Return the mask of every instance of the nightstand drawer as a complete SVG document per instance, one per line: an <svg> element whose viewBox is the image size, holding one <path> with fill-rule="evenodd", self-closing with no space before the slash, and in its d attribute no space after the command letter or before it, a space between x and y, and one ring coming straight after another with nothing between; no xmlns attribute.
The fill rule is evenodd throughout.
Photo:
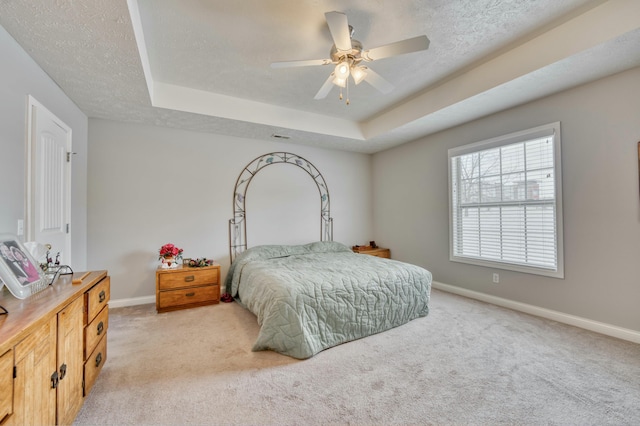
<svg viewBox="0 0 640 426"><path fill-rule="evenodd" d="M366 252L363 254L367 254L373 256L384 258L390 258L390 250L386 249L381 249L383 250L375 250L370 252Z"/></svg>
<svg viewBox="0 0 640 426"><path fill-rule="evenodd" d="M93 351L107 331L108 327L108 315L109 313L108 306L105 306L101 312L96 317L84 330L85 334L85 350L84 354L85 360L89 355Z"/></svg>
<svg viewBox="0 0 640 426"><path fill-rule="evenodd" d="M172 273L161 273L158 278L160 290L166 290L210 284L218 284L218 268L206 269L200 269L194 268L190 270L177 271Z"/></svg>
<svg viewBox="0 0 640 426"><path fill-rule="evenodd" d="M364 254L377 257L386 258L390 258L390 249L384 248L364 248L354 249L354 252L361 254Z"/></svg>
<svg viewBox="0 0 640 426"><path fill-rule="evenodd" d="M209 304L218 303L220 298L220 289L219 285L207 285L209 286L196 287L160 292L158 296L158 309L161 310L175 307L179 307L183 305L202 304Z"/></svg>

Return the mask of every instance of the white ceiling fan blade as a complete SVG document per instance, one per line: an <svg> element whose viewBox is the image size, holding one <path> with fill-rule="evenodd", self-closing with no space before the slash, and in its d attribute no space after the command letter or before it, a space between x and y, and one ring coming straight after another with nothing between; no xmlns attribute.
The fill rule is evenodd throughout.
<svg viewBox="0 0 640 426"><path fill-rule="evenodd" d="M430 42L426 35L420 36L392 43L368 50L362 52L362 56L366 61L371 61L404 54L428 49Z"/></svg>
<svg viewBox="0 0 640 426"><path fill-rule="evenodd" d="M347 16L343 13L334 11L325 13L326 20L335 45L337 49L342 51L351 50L352 46Z"/></svg>
<svg viewBox="0 0 640 426"><path fill-rule="evenodd" d="M328 79L327 79L314 98L315 100L324 99L328 94L333 87L334 85L333 86L334 73L331 73L331 74Z"/></svg>
<svg viewBox="0 0 640 426"><path fill-rule="evenodd" d="M288 61L281 62L277 62L271 63L271 68L278 68L299 67L320 65L327 65L332 63L331 59L317 59L315 60Z"/></svg>
<svg viewBox="0 0 640 426"><path fill-rule="evenodd" d="M381 92L385 94L390 93L394 88L394 86L378 74L371 69L367 67L366 72L367 74L364 80L365 81Z"/></svg>

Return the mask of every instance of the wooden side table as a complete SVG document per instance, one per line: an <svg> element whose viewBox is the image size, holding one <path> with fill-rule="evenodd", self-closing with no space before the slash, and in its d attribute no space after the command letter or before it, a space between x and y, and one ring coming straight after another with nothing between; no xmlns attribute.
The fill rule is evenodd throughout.
<svg viewBox="0 0 640 426"><path fill-rule="evenodd" d="M390 258L390 249L386 248L376 247L378 248L373 248L369 246L360 246L352 250L356 253L370 255L383 258Z"/></svg>
<svg viewBox="0 0 640 426"><path fill-rule="evenodd" d="M220 264L214 263L213 265L204 267L188 267L181 265L173 269L165 269L158 267L156 274L156 309L158 313L207 305L220 303Z"/></svg>

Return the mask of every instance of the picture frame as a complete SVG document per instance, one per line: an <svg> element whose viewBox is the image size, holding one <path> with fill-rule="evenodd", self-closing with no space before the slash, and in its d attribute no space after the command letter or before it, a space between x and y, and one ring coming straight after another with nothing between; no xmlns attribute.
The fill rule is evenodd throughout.
<svg viewBox="0 0 640 426"><path fill-rule="evenodd" d="M8 234L2 234L0 237L0 278L4 284L15 297L19 299L23 299L47 287L48 281L45 276L39 265L29 252L22 244L16 236Z"/></svg>

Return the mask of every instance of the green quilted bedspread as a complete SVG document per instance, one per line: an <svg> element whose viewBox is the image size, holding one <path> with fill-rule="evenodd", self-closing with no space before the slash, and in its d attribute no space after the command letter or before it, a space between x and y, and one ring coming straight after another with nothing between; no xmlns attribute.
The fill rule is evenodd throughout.
<svg viewBox="0 0 640 426"><path fill-rule="evenodd" d="M226 290L241 304L256 315L261 329L252 350L271 350L300 359L308 358L327 348L387 330L428 314L432 274L421 267L397 261L354 253L342 244L334 242L316 242L307 245L289 246L278 245L253 247L239 255L231 266L225 284Z"/></svg>

